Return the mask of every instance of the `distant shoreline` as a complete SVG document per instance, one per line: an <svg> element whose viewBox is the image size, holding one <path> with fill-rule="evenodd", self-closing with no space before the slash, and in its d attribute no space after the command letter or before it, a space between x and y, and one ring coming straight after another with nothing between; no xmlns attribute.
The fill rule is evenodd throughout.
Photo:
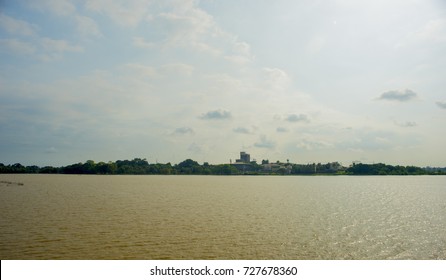
<svg viewBox="0 0 446 280"><path fill-rule="evenodd" d="M242 176L340 176L344 175L351 176L373 175L377 176L382 175L395 175L399 176L412 175L446 175L446 168L438 167L421 167L411 166L389 165L382 163L371 164L355 163L346 168L337 162L333 162L324 164L319 163L305 164L285 163L279 162L271 163L263 160L261 165L254 162L248 162L229 164L220 164L212 165L205 162L201 165L196 161L189 159L174 165L170 163L163 164L159 163L149 164L146 159L136 158L132 160L120 160L113 162L96 162L89 160L83 163L77 163L60 167L47 166L43 167L35 166L24 166L19 163L8 165L0 164L0 174L62 174L107 175L218 175L223 176L227 175Z"/></svg>

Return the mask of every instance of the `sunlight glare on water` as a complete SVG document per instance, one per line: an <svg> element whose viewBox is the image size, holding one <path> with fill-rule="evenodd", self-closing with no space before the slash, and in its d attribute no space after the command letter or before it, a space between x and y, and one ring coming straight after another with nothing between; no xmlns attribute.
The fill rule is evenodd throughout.
<svg viewBox="0 0 446 280"><path fill-rule="evenodd" d="M446 176L310 176L90 176L68 175L0 175L0 213L0 259L446 259Z"/></svg>

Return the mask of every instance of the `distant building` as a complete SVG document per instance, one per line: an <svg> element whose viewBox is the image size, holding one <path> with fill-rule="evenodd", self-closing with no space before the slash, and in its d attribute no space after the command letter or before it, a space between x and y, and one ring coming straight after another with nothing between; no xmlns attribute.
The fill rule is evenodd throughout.
<svg viewBox="0 0 446 280"><path fill-rule="evenodd" d="M245 152L240 152L240 159L236 159L234 164L231 160L231 165L235 167L238 170L243 173L249 172L253 172L257 170L256 167L255 162L256 164L255 160L251 161L250 154L249 154Z"/></svg>
<svg viewBox="0 0 446 280"><path fill-rule="evenodd" d="M264 172L269 173L273 172L276 173L287 174L291 174L292 168L292 167L288 162L287 164L278 162L276 163L266 163L262 164L263 170Z"/></svg>
<svg viewBox="0 0 446 280"><path fill-rule="evenodd" d="M250 154L249 154L245 152L240 152L240 159L236 159L236 163L250 163L251 159L250 161Z"/></svg>

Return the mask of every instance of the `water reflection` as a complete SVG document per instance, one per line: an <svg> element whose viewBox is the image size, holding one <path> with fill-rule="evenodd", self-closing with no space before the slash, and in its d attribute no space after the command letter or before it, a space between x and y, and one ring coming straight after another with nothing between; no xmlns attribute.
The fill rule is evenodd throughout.
<svg viewBox="0 0 446 280"><path fill-rule="evenodd" d="M0 184L1 213L0 230L0 258L5 259L446 259L446 239L444 232L446 225L446 176L394 177L265 177L169 176L0 175L0 181L21 182L22 185Z"/></svg>

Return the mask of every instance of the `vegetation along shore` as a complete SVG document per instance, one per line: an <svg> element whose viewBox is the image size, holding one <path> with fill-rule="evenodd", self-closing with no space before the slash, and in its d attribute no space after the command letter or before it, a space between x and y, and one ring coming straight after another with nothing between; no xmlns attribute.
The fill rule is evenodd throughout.
<svg viewBox="0 0 446 280"><path fill-rule="evenodd" d="M165 163L149 163L146 159L136 158L132 160L118 160L114 162L96 162L89 160L83 163L77 163L60 167L47 166L43 167L35 166L24 166L19 163L7 165L0 163L0 173L25 173L34 174L38 173L47 174L135 174L143 175L145 174L178 175L185 175L189 174L194 175L446 175L446 168L421 167L411 166L396 166L379 163L374 164L354 163L347 167L343 166L337 162L333 162L324 164L319 163L301 164L277 162L271 163L267 160L262 160L261 164L254 162L239 162L227 164L210 164L206 162L201 164L191 159L187 159L177 164Z"/></svg>

